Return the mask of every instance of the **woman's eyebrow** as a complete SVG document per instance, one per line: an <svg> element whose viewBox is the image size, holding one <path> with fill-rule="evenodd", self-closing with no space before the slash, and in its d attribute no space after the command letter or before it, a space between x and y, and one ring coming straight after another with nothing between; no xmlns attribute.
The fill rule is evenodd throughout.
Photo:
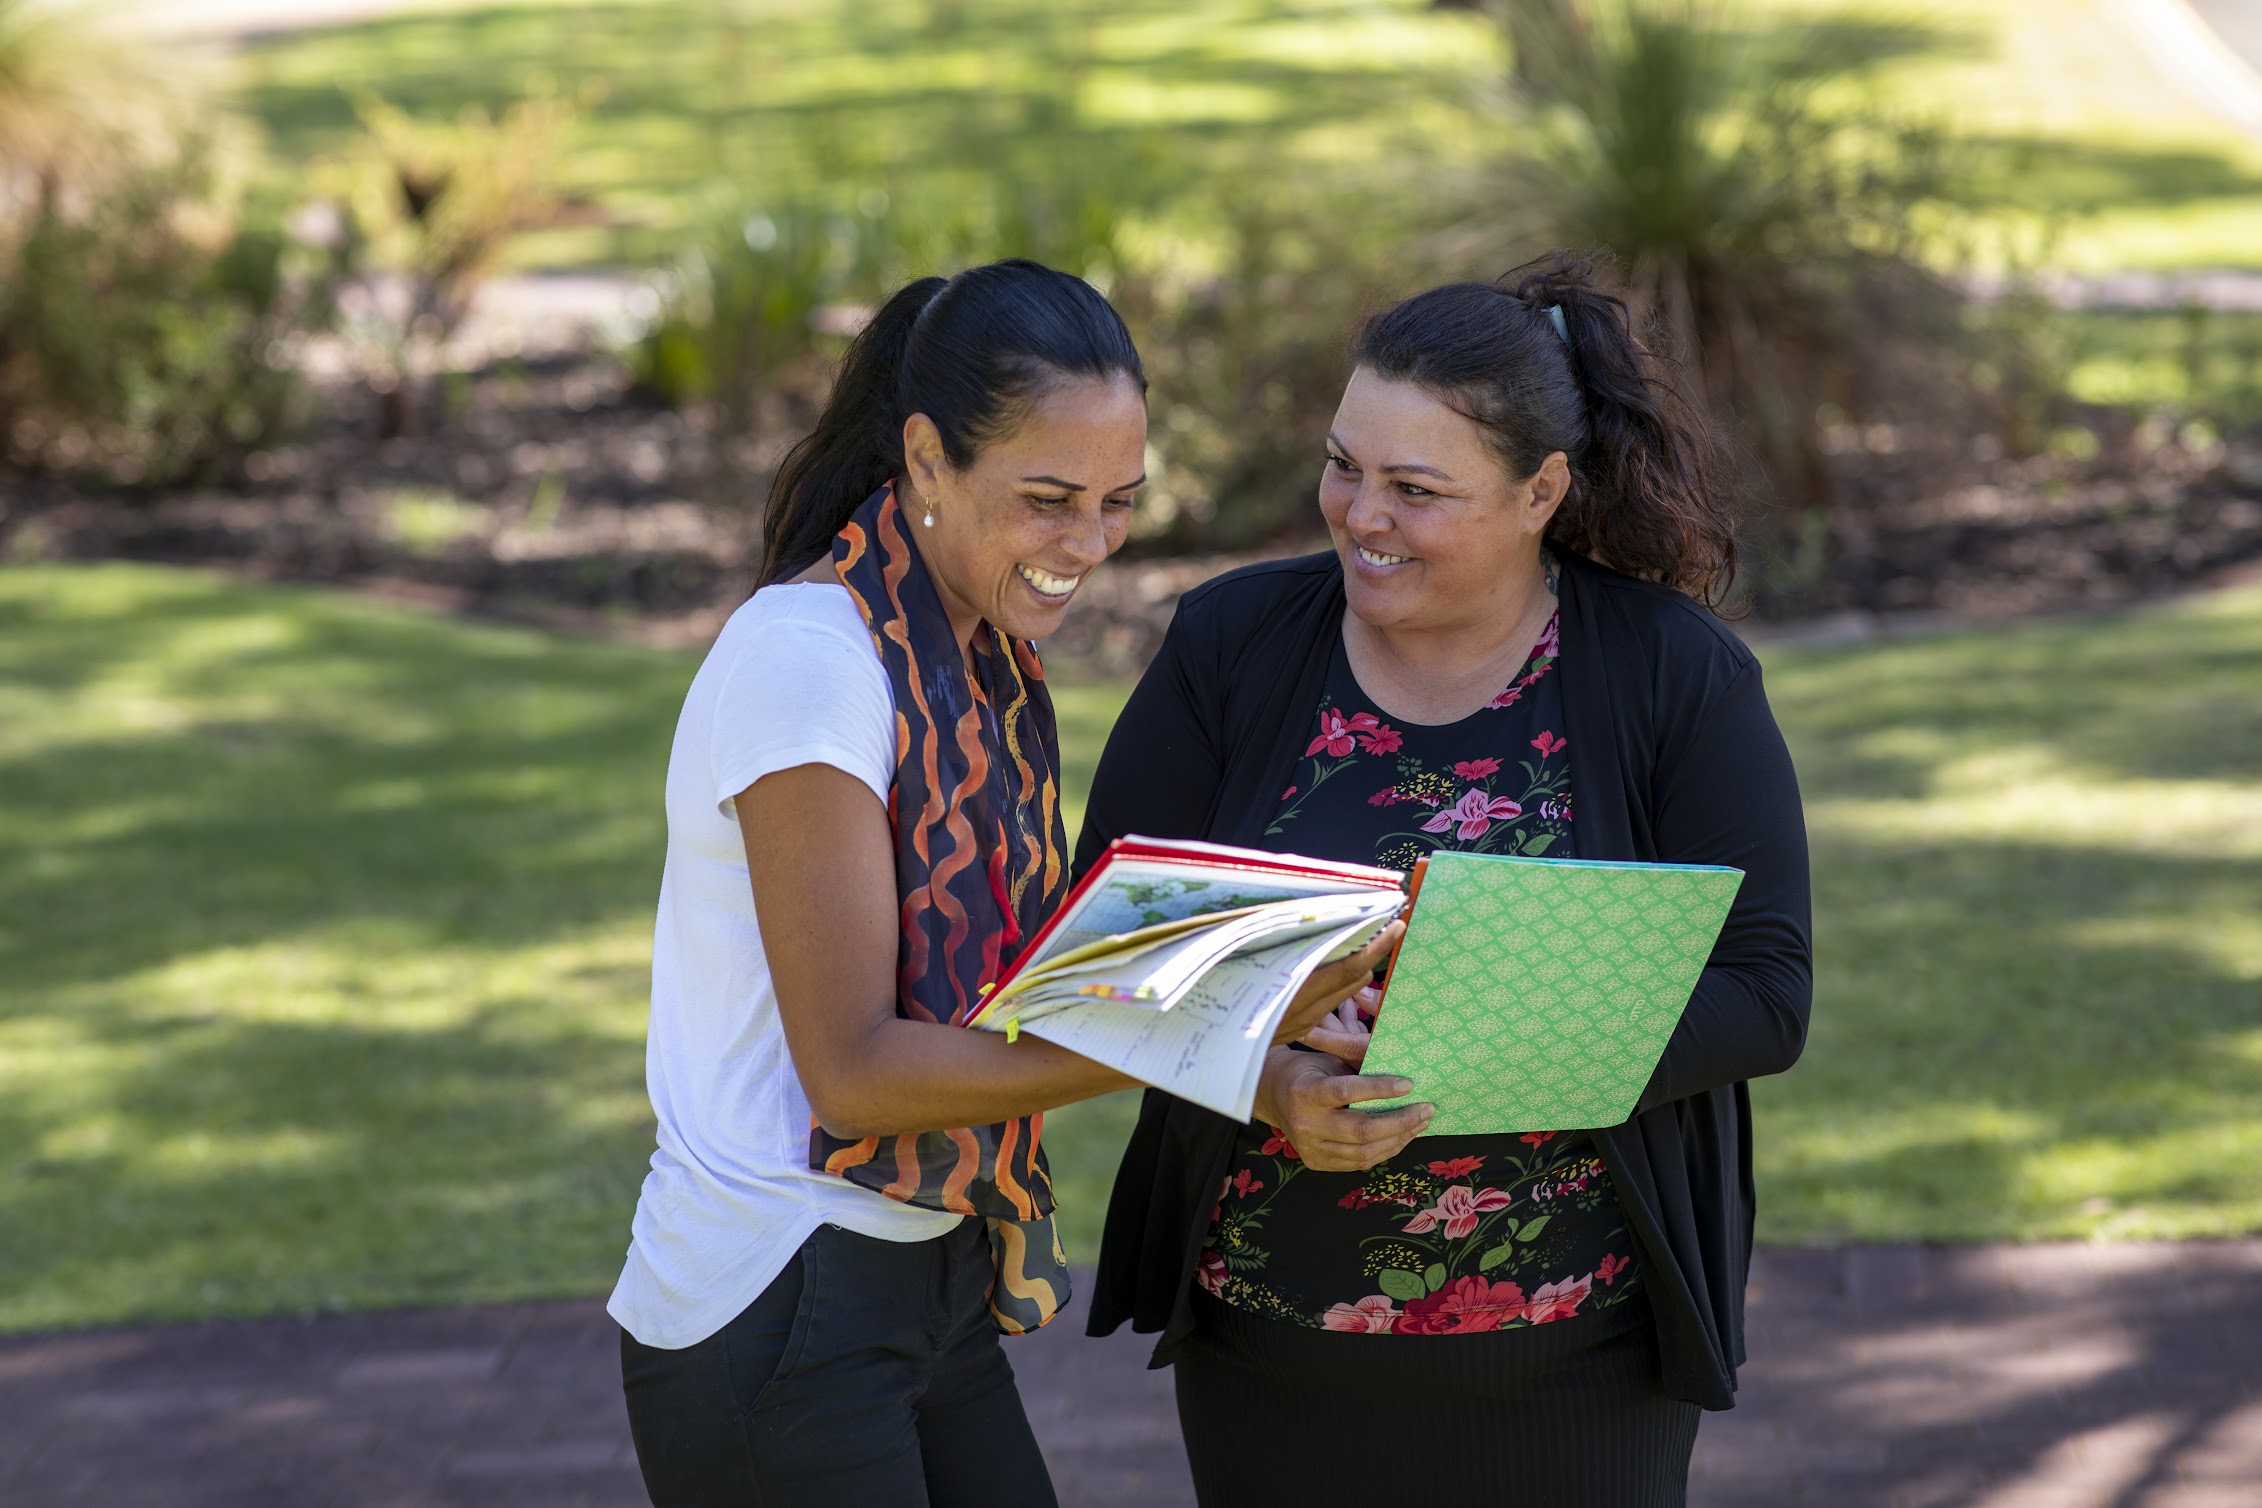
<svg viewBox="0 0 2262 1508"><path fill-rule="evenodd" d="M1022 477L1021 482L1054 486L1070 492L1081 492L1087 490L1084 484L1069 481L1048 475L1035 475ZM1110 489L1109 493L1128 491L1143 486L1148 479L1143 471L1140 476L1131 481Z"/></svg>
<svg viewBox="0 0 2262 1508"><path fill-rule="evenodd" d="M1414 474L1425 475L1449 482L1456 480L1448 472L1431 466L1417 463L1395 463L1372 468L1386 474ZM1329 444L1348 457L1350 449L1331 431L1327 438Z"/></svg>

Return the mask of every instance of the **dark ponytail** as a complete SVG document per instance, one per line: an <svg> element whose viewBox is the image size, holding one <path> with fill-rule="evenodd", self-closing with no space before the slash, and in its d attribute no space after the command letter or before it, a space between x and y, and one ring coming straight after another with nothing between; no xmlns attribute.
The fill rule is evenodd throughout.
<svg viewBox="0 0 2262 1508"><path fill-rule="evenodd" d="M1732 586L1738 561L1734 502L1718 443L1697 405L1635 333L1626 303L1595 283L1591 263L1557 253L1514 270L1496 284L1452 283L1411 297L1369 321L1353 344L1353 359L1386 379L1418 383L1485 428L1513 476L1527 479L1554 450L1566 453L1574 484L1547 529L1550 542L1631 575L1677 588L1716 609Z"/></svg>
<svg viewBox="0 0 2262 1508"><path fill-rule="evenodd" d="M950 279L928 276L891 295L850 345L816 428L789 452L775 477L765 514L760 585L787 579L822 558L860 504L903 470L902 428L909 415L923 412L935 423L950 465L963 470L990 443L1015 428L1035 401L1063 380L1128 378L1146 387L1141 360L1125 327L1108 301L1082 280L1026 260L1014 259L971 268Z"/></svg>

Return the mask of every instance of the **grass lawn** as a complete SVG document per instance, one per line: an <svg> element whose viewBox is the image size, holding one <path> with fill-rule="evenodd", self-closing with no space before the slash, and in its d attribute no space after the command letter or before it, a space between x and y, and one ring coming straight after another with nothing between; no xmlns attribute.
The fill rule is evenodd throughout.
<svg viewBox="0 0 2262 1508"><path fill-rule="evenodd" d="M615 1270L649 1137L640 1066L648 925L661 851L659 792L672 718L694 662L684 656L449 621L353 598L114 564L0 569L0 1248L0 1328L602 1291ZM1812 1047L1797 1072L1758 1086L1763 1238L2200 1235L2262 1230L2262 591L2116 619L1868 646L1770 649L1771 688L1800 760L1815 839L1822 974ZM1127 1098L1062 1111L1047 1128L1075 1252L1089 1257ZM1121 688L1063 690L1071 781L1081 790Z"/></svg>
<svg viewBox="0 0 2262 1508"><path fill-rule="evenodd" d="M518 255L532 264L665 258L709 209L747 195L762 204L856 185L904 188L969 170L1025 178L1075 160L1079 177L1107 181L1115 213L1156 218L1148 237L1166 249L1199 232L1203 199L1231 200L1255 184L1419 162L1423 178L1445 177L1507 144L1471 105L1501 67L1494 31L1470 10L1411 0L834 0L587 0L573 5L465 0L437 9L255 40L237 58L240 98L293 172L349 142L355 94L374 93L435 118L474 103L495 109L545 82L594 99L562 167L564 186L606 209L612 224L528 237ZM1936 40L1880 77L1877 98L1992 143L1998 190L2019 208L1985 222L2051 264L2088 269L2255 264L2262 237L2262 148L2153 66L2134 0L1978 0L1910 5L1891 0L1746 0L1753 16L1881 18L1930 28Z"/></svg>

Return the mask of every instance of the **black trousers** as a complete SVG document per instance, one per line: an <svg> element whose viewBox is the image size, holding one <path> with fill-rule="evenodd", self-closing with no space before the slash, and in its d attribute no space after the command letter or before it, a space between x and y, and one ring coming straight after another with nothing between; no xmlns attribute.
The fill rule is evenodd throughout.
<svg viewBox="0 0 2262 1508"><path fill-rule="evenodd" d="M970 1219L946 1236L915 1244L878 1240L829 1225L819 1228L770 1287L723 1330L690 1348L662 1351L622 1336L623 1375L631 1427L647 1492L658 1508L1055 1508L1055 1494L986 1307L992 1262L981 1222Z"/></svg>
<svg viewBox="0 0 2262 1508"><path fill-rule="evenodd" d="M1181 1351L1174 1367L1178 1410L1202 1508L1271 1504L1368 1508L1403 1501L1483 1504L1487 1508L1681 1508L1700 1409L1665 1396L1646 1301L1520 1330L1465 1335L1405 1336L1329 1333L1256 1317L1197 1292L1199 1327Z"/></svg>

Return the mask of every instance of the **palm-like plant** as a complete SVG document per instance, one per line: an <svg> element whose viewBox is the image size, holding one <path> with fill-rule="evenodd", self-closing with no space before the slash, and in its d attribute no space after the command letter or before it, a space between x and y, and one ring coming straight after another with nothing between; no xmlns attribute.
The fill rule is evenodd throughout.
<svg viewBox="0 0 2262 1508"><path fill-rule="evenodd" d="M89 0L0 0L0 213L12 202L50 203L73 186L90 190L138 157L164 154L194 106L190 75L177 66L163 66L153 50L137 43Z"/></svg>
<svg viewBox="0 0 2262 1508"><path fill-rule="evenodd" d="M1517 136L1493 210L1460 232L1462 254L1552 246L1605 249L1620 262L1630 298L1743 446L1774 510L1759 521L1760 557L1777 557L1829 508L1832 483L1822 460L1818 411L1826 403L1858 415L1914 401L1953 385L1961 299L1953 284L1926 266L1909 211L1940 191L1938 139L1847 107L1848 88L1881 63L1930 41L1918 28L1884 25L1742 26L1701 0L1514 0L1500 11L1514 59L1507 97Z"/></svg>

